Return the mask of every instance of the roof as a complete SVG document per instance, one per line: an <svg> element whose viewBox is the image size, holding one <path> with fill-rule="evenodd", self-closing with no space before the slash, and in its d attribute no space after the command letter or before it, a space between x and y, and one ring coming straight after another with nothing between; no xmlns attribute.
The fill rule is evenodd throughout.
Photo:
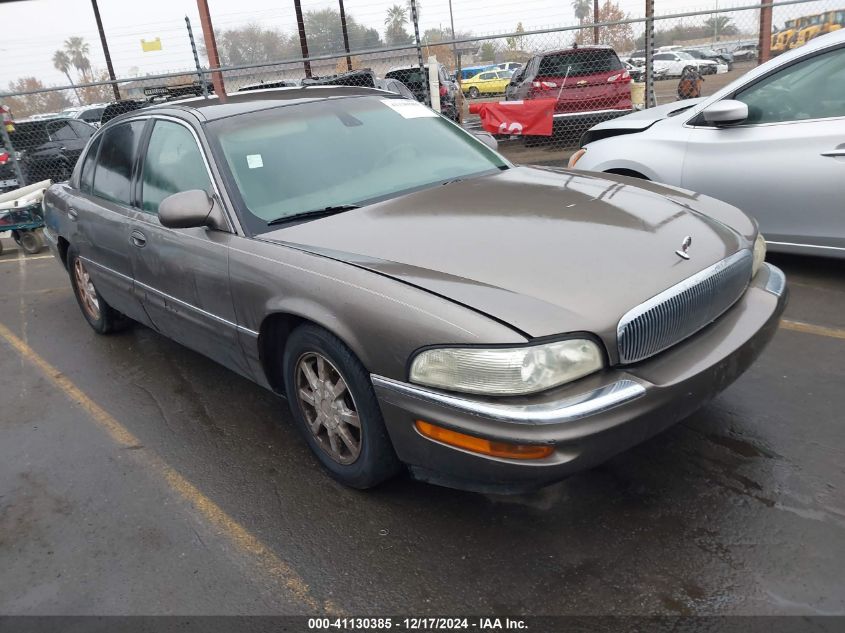
<svg viewBox="0 0 845 633"><path fill-rule="evenodd" d="M145 111L176 108L193 111L204 120L213 120L250 112L263 110L278 106L319 101L331 98L374 95L385 96L385 91L370 88L327 85L313 85L282 88L272 88L227 94L223 101L214 94L207 97L195 97L152 104L143 108ZM137 114L137 110L128 114Z"/></svg>
<svg viewBox="0 0 845 633"><path fill-rule="evenodd" d="M578 45L576 48L576 46L553 50L544 51L537 55L542 56L553 54L564 53L575 51L605 50L614 50L612 46L608 45Z"/></svg>

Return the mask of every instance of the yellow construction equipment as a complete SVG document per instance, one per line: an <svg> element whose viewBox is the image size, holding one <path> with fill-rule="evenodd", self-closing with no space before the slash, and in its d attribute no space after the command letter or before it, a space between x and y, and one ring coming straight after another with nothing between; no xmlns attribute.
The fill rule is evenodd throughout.
<svg viewBox="0 0 845 633"><path fill-rule="evenodd" d="M775 56L786 51L789 41L792 37L794 35L798 19L791 19L785 21L783 28L778 31L772 36L771 49L771 55Z"/></svg>
<svg viewBox="0 0 845 633"><path fill-rule="evenodd" d="M825 18L820 31L817 36L845 28L845 9L838 10L832 10L825 13Z"/></svg>
<svg viewBox="0 0 845 633"><path fill-rule="evenodd" d="M819 34L822 28L823 22L826 14L811 15L799 20L804 21L800 26L796 34L789 44L790 50L804 45L811 39Z"/></svg>

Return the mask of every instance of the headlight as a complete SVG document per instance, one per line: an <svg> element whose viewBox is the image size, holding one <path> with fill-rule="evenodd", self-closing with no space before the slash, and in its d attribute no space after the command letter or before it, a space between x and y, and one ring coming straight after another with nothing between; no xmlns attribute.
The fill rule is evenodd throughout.
<svg viewBox="0 0 845 633"><path fill-rule="evenodd" d="M765 260L767 248L766 242L762 234L758 233L754 246L753 251L752 277L756 276L757 273L763 264Z"/></svg>
<svg viewBox="0 0 845 633"><path fill-rule="evenodd" d="M572 339L528 347L483 349L469 348L439 348L422 351L413 360L410 371L410 380L415 383L455 391L493 395L519 395L539 392L572 381L601 369L603 365L603 355L598 345L591 340L581 339Z"/></svg>

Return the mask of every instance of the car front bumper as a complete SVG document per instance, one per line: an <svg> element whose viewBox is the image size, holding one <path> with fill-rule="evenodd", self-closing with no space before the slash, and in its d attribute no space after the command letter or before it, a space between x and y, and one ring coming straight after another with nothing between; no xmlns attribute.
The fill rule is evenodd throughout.
<svg viewBox="0 0 845 633"><path fill-rule="evenodd" d="M766 263L742 297L728 312L691 338L658 355L631 366L610 369L563 387L531 396L507 398L482 398L425 388L375 375L371 377L395 451L416 478L441 485L477 491L515 493L533 490L596 465L654 435L687 416L725 389L752 364L776 332L787 298L785 279L780 270ZM505 443L553 445L553 453L541 459L523 460L497 458L449 446L421 435L414 424L417 419L465 434Z"/></svg>

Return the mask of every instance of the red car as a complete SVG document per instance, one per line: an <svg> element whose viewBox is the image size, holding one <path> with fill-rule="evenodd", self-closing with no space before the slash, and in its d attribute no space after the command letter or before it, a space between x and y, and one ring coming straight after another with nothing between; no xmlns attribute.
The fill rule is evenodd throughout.
<svg viewBox="0 0 845 633"><path fill-rule="evenodd" d="M555 114L556 123L560 120L581 120L594 124L599 121L624 114L632 110L631 85L632 80L626 68L613 49L606 46L580 46L567 49L546 52L535 56L521 69L515 73L506 93L507 100L556 99Z"/></svg>

